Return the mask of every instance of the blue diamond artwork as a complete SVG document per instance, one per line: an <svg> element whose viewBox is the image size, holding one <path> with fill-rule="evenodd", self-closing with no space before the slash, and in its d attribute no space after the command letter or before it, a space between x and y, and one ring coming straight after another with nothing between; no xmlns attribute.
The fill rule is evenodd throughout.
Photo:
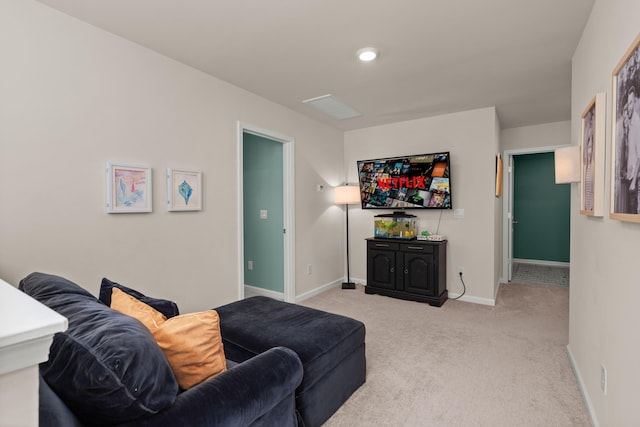
<svg viewBox="0 0 640 427"><path fill-rule="evenodd" d="M193 191L192 187L185 181L183 181L178 187L178 191L181 196L182 196L184 200L186 205L188 205L188 203Z"/></svg>

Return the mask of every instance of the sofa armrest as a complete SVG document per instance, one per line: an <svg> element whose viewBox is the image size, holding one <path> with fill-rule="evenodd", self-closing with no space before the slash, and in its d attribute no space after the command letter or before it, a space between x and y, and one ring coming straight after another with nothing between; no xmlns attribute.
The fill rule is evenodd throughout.
<svg viewBox="0 0 640 427"><path fill-rule="evenodd" d="M296 353L286 347L275 347L224 372L215 377L179 394L174 404L156 415L125 424L132 426L187 426L191 427L228 426L297 426L295 407L295 391L302 379L303 369L299 358Z"/></svg>

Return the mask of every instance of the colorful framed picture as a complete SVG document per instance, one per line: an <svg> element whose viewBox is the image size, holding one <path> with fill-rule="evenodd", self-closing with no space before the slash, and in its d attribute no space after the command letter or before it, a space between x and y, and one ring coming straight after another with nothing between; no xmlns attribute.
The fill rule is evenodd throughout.
<svg viewBox="0 0 640 427"><path fill-rule="evenodd" d="M602 217L604 208L604 202L605 140L605 123L606 93L598 93L590 102L582 114L580 178L581 198L580 213L584 215Z"/></svg>
<svg viewBox="0 0 640 427"><path fill-rule="evenodd" d="M114 163L107 163L106 170L106 207L108 213L139 213L152 212L152 172L151 167L126 164Z"/></svg>
<svg viewBox="0 0 640 427"><path fill-rule="evenodd" d="M612 82L612 113L611 192L610 217L621 221L640 222L640 92L640 33L634 41L613 71Z"/></svg>
<svg viewBox="0 0 640 427"><path fill-rule="evenodd" d="M168 198L167 202L169 211L198 211L202 209L202 174L198 171L189 171L177 170L169 168L167 171L167 178Z"/></svg>

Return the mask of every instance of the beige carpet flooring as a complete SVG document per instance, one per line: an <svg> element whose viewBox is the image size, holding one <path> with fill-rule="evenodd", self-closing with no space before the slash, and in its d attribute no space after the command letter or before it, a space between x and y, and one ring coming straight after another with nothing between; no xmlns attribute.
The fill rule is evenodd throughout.
<svg viewBox="0 0 640 427"><path fill-rule="evenodd" d="M569 289L549 286L512 284L503 284L495 307L449 300L441 307L375 295L366 295L361 284L354 290L333 289L305 301L300 304L348 316L364 322L366 326L367 382L325 423L325 427L392 426L490 426L494 427L535 426L591 426L588 414L569 362L566 347L568 340L568 301Z"/></svg>

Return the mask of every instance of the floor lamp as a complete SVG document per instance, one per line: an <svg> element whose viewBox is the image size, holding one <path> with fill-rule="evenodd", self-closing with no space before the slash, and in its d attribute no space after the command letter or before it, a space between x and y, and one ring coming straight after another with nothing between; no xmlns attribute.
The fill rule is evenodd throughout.
<svg viewBox="0 0 640 427"><path fill-rule="evenodd" d="M350 281L349 260L349 219L348 221L349 204L356 204L360 203L360 194L359 187L355 185L350 186L348 185L334 187L334 204L344 204L346 212L346 244L347 266L347 281L342 283L342 289L355 289L355 283Z"/></svg>

